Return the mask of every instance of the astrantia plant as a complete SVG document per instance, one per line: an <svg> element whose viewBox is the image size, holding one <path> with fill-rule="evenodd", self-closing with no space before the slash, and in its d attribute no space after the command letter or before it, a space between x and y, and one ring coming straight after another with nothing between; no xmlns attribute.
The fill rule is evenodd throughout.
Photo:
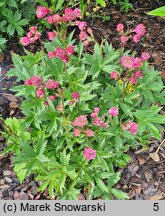
<svg viewBox="0 0 165 216"><path fill-rule="evenodd" d="M100 45L95 41L92 31L81 18L79 9L65 9L64 15L52 14L50 10L39 7L37 11L37 17L52 23L52 35L48 32L48 41L43 41L42 50L34 54L26 51L26 56L19 57L16 53L13 57L14 68L9 71L8 76L17 76L18 81L23 80L24 84L12 88L16 95L22 97L21 112L25 115L23 119L8 118L3 122L7 146L3 153L12 152L14 169L21 182L30 174L34 174L34 179L40 183L39 191L44 191L47 187L50 196L59 199L77 199L78 194L83 191L89 200L99 196L103 199L113 199L113 195L119 199L128 199L126 194L113 187L120 180L120 174L114 167L123 168L131 159L126 153L130 147L136 148L138 144L145 145L150 142L150 138L161 139L162 125L165 119L160 113L164 100L163 84L159 72L149 67L147 60L151 56L143 51L141 56L135 56L129 51L124 51L122 42L120 50L114 50L110 44L104 42ZM37 32L37 40L42 40L36 28L30 28L31 33L26 35L28 42L20 42L25 46L36 41L34 39ZM140 39L146 32L145 27L141 24L125 35L131 39L133 34L138 34ZM73 39L74 31L68 34L67 26L78 26L80 31L79 42ZM95 42L93 54L85 53L84 49L91 41ZM124 26L120 24L116 29L124 35Z"/></svg>

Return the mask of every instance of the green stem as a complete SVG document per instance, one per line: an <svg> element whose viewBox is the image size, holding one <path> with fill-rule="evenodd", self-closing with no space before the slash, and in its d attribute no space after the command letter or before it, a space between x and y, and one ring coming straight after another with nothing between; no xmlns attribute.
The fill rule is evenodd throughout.
<svg viewBox="0 0 165 216"><path fill-rule="evenodd" d="M77 181L84 167L84 165L86 162L86 160L83 160L81 167L76 177L69 188L68 192L70 192L73 188Z"/></svg>

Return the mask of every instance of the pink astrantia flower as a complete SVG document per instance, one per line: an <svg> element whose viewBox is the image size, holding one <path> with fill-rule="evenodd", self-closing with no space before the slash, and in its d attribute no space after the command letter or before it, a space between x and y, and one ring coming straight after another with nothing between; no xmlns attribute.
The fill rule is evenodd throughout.
<svg viewBox="0 0 165 216"><path fill-rule="evenodd" d="M134 30L132 30L138 34L138 35L142 37L143 36L146 34L146 29L144 25L142 24L138 24Z"/></svg>
<svg viewBox="0 0 165 216"><path fill-rule="evenodd" d="M101 126L102 120L99 118L95 118L93 122L93 124L97 126Z"/></svg>
<svg viewBox="0 0 165 216"><path fill-rule="evenodd" d="M24 46L26 46L30 44L30 38L26 36L21 38L20 39L20 43Z"/></svg>
<svg viewBox="0 0 165 216"><path fill-rule="evenodd" d="M103 128L107 128L107 123L105 122L101 122L101 127Z"/></svg>
<svg viewBox="0 0 165 216"><path fill-rule="evenodd" d="M53 17L54 16L49 16L47 17L46 18L47 22L50 24L54 24L55 22L55 21Z"/></svg>
<svg viewBox="0 0 165 216"><path fill-rule="evenodd" d="M75 100L77 103L80 98L80 94L77 92L72 92L72 93L71 97L75 99Z"/></svg>
<svg viewBox="0 0 165 216"><path fill-rule="evenodd" d="M77 18L81 18L82 17L81 12L82 11L78 8L75 8L74 11L74 13Z"/></svg>
<svg viewBox="0 0 165 216"><path fill-rule="evenodd" d="M136 78L132 76L132 77L129 78L129 82L132 84L136 85L137 83L137 79Z"/></svg>
<svg viewBox="0 0 165 216"><path fill-rule="evenodd" d="M70 8L66 8L64 12L66 20L68 21L72 21L76 18L76 14L75 14L74 10L73 10Z"/></svg>
<svg viewBox="0 0 165 216"><path fill-rule="evenodd" d="M38 87L42 85L43 79L37 76L33 76L32 75L31 80L32 85Z"/></svg>
<svg viewBox="0 0 165 216"><path fill-rule="evenodd" d="M131 69L132 67L133 69L134 62L134 58L133 58L129 56L122 56L120 62L121 63L123 67Z"/></svg>
<svg viewBox="0 0 165 216"><path fill-rule="evenodd" d="M116 80L119 78L119 74L117 72L113 71L114 72L111 72L109 76L110 76L111 79Z"/></svg>
<svg viewBox="0 0 165 216"><path fill-rule="evenodd" d="M82 41L86 40L88 36L88 34L86 32L82 31L81 31L79 35L79 39Z"/></svg>
<svg viewBox="0 0 165 216"><path fill-rule="evenodd" d="M84 40L86 41L83 41L83 45L86 46L88 46L90 42L88 40Z"/></svg>
<svg viewBox="0 0 165 216"><path fill-rule="evenodd" d="M43 6L39 6L37 9L36 14L37 18L42 18L46 16L49 11L49 9Z"/></svg>
<svg viewBox="0 0 165 216"><path fill-rule="evenodd" d="M94 132L90 129L87 129L85 132L85 133L87 137L91 137L94 136Z"/></svg>
<svg viewBox="0 0 165 216"><path fill-rule="evenodd" d="M91 28L87 28L87 33L91 35L93 34L93 32Z"/></svg>
<svg viewBox="0 0 165 216"><path fill-rule="evenodd" d="M48 35L48 39L51 41L53 41L56 36L56 33L54 32L48 32L47 35Z"/></svg>
<svg viewBox="0 0 165 216"><path fill-rule="evenodd" d="M69 60L68 51L64 49L62 49L58 47L57 46L56 50L58 58L60 58L63 62L67 63Z"/></svg>
<svg viewBox="0 0 165 216"><path fill-rule="evenodd" d="M119 23L116 28L116 29L118 32L122 32L124 29L124 25L121 23Z"/></svg>
<svg viewBox="0 0 165 216"><path fill-rule="evenodd" d="M59 85L58 81L55 81L51 79L49 79L45 84L45 85L48 89L52 89L60 87L59 86Z"/></svg>
<svg viewBox="0 0 165 216"><path fill-rule="evenodd" d="M132 134L136 135L134 134L137 134L138 128L138 124L134 122L130 121L128 123L130 126L129 130Z"/></svg>
<svg viewBox="0 0 165 216"><path fill-rule="evenodd" d="M78 118L77 116L73 123L73 126L84 127L86 125L87 125L88 122L87 119L86 115L80 115Z"/></svg>
<svg viewBox="0 0 165 216"><path fill-rule="evenodd" d="M53 95L51 95L47 98L49 98L49 100L53 101L57 98Z"/></svg>
<svg viewBox="0 0 165 216"><path fill-rule="evenodd" d="M56 107L57 111L58 111L63 113L64 111L64 106L61 104L60 104Z"/></svg>
<svg viewBox="0 0 165 216"><path fill-rule="evenodd" d="M70 101L69 104L71 106L75 103L74 99L73 101Z"/></svg>
<svg viewBox="0 0 165 216"><path fill-rule="evenodd" d="M127 130L131 127L130 126L127 122L126 124L121 124L122 130L126 131Z"/></svg>
<svg viewBox="0 0 165 216"><path fill-rule="evenodd" d="M139 43L141 38L141 36L137 34L136 34L132 36L132 38L135 43Z"/></svg>
<svg viewBox="0 0 165 216"><path fill-rule="evenodd" d="M147 61L150 57L150 54L145 52L142 52L141 57L142 62L143 61Z"/></svg>
<svg viewBox="0 0 165 216"><path fill-rule="evenodd" d="M96 118L97 116L98 115L94 112L89 115L93 118Z"/></svg>
<svg viewBox="0 0 165 216"><path fill-rule="evenodd" d="M96 150L93 150L93 149L89 147L90 148L85 148L84 151L84 158L87 160L93 160L96 156Z"/></svg>
<svg viewBox="0 0 165 216"><path fill-rule="evenodd" d="M137 68L141 66L142 66L142 62L141 58L136 57L136 58L133 59L133 68Z"/></svg>
<svg viewBox="0 0 165 216"><path fill-rule="evenodd" d="M74 47L73 45L69 45L67 48L67 52L69 56L70 55L74 53L75 52Z"/></svg>
<svg viewBox="0 0 165 216"><path fill-rule="evenodd" d="M81 31L85 30L85 29L87 25L87 23L83 21L76 21L76 25L78 26Z"/></svg>
<svg viewBox="0 0 165 216"><path fill-rule="evenodd" d="M24 83L25 85L30 86L32 85L32 83L31 79L27 79Z"/></svg>
<svg viewBox="0 0 165 216"><path fill-rule="evenodd" d="M44 96L44 91L43 87L42 87L38 88L38 90L36 92L36 96L39 98L43 98Z"/></svg>
<svg viewBox="0 0 165 216"><path fill-rule="evenodd" d="M29 32L32 32L30 33L35 34L37 31L37 26L33 26L29 28Z"/></svg>
<svg viewBox="0 0 165 216"><path fill-rule="evenodd" d="M114 117L118 115L118 109L115 107L111 107L109 110L109 113L111 116L115 116Z"/></svg>
<svg viewBox="0 0 165 216"><path fill-rule="evenodd" d="M135 72L135 77L138 78L142 79L143 75L141 70Z"/></svg>
<svg viewBox="0 0 165 216"><path fill-rule="evenodd" d="M81 135L81 131L78 129L74 128L74 133L73 131L74 135L74 136L79 137Z"/></svg>
<svg viewBox="0 0 165 216"><path fill-rule="evenodd" d="M53 24L54 23L61 23L61 19L62 19L60 15L56 14L52 15Z"/></svg>
<svg viewBox="0 0 165 216"><path fill-rule="evenodd" d="M33 43L39 39L41 34L38 32L36 32L30 39L31 43Z"/></svg>
<svg viewBox="0 0 165 216"><path fill-rule="evenodd" d="M53 58L56 57L57 53L52 51L53 52L48 52L48 56L49 58Z"/></svg>
<svg viewBox="0 0 165 216"><path fill-rule="evenodd" d="M120 40L122 44L124 44L128 41L128 37L124 35L120 37Z"/></svg>
<svg viewBox="0 0 165 216"><path fill-rule="evenodd" d="M98 114L100 110L99 107L94 107L94 111L97 115Z"/></svg>

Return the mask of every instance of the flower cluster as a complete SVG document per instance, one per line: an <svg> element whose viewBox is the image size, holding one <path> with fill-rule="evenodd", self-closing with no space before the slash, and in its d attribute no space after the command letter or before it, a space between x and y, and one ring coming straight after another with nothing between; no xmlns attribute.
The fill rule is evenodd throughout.
<svg viewBox="0 0 165 216"><path fill-rule="evenodd" d="M29 32L24 37L20 38L20 43L24 46L26 46L30 44L31 43L33 43L40 38L40 34L41 35L39 31L38 33L37 26L33 26L29 28Z"/></svg>
<svg viewBox="0 0 165 216"><path fill-rule="evenodd" d="M93 121L93 125L97 126L101 126L103 128L107 128L107 123L102 120L100 116L99 118L98 116L100 109L97 107L95 107L94 110L90 115L94 120Z"/></svg>
<svg viewBox="0 0 165 216"><path fill-rule="evenodd" d="M72 92L71 97L74 99L70 101L69 104L71 106L75 103L77 103L78 102L80 98L80 94L77 92Z"/></svg>
<svg viewBox="0 0 165 216"><path fill-rule="evenodd" d="M52 10L47 8L43 6L39 6L37 10L36 15L39 18L45 18L48 23L51 24L59 24L69 22L75 22L75 25L77 25L80 31L79 38L82 42L83 41L84 46L86 46L89 44L90 40L88 39L90 34L91 36L92 34L92 30L91 28L87 28L87 23L84 21L76 20L77 18L81 18L81 11L79 8L75 8L74 10L71 8L67 8L64 10L64 14L61 16L57 14L52 14ZM49 40L53 40L55 36L55 32L52 38L52 36L49 36L51 34L49 33L48 37L49 37Z"/></svg>
<svg viewBox="0 0 165 216"><path fill-rule="evenodd" d="M49 24L60 23L68 21L72 21L76 19L77 18L81 18L81 10L77 8L73 10L74 9L68 8L66 8L64 12L63 16L61 16L57 14L53 14L53 11L50 9L43 6L39 6L37 9L36 14L37 18L45 18L46 16L46 20L47 20Z"/></svg>
<svg viewBox="0 0 165 216"><path fill-rule="evenodd" d="M138 131L138 124L134 122L130 121L129 120L126 124L122 124L121 126L123 130L129 130L131 134L132 133L134 135L136 135Z"/></svg>
<svg viewBox="0 0 165 216"><path fill-rule="evenodd" d="M78 127L79 128L74 128L73 130L74 136L79 137L82 133L86 133L84 134L88 137L93 137L95 135L93 131L91 129L87 128L87 129L83 127L87 126L88 122L86 115L81 115L77 117L76 117L72 124L74 127Z"/></svg>
<svg viewBox="0 0 165 216"><path fill-rule="evenodd" d="M136 34L132 36L132 38L135 43L139 43L142 37L146 34L146 30L144 25L142 24L138 24L135 28L134 30L133 28L133 32L137 33Z"/></svg>
<svg viewBox="0 0 165 216"><path fill-rule="evenodd" d="M120 76L118 72L114 71L109 74L111 75L109 75L112 80L117 80L119 77Z"/></svg>
<svg viewBox="0 0 165 216"><path fill-rule="evenodd" d="M121 37L120 35L120 40L123 45L125 45L128 40L131 39L136 43L139 43L141 39L146 33L146 29L144 25L142 24L138 24L134 29L127 32L124 32L124 25L121 23L119 23L116 28L116 30L120 33ZM134 33L136 34L133 34Z"/></svg>
<svg viewBox="0 0 165 216"><path fill-rule="evenodd" d="M93 160L96 156L96 150L91 149L93 148L87 147L89 148L85 148L84 151L84 158L87 160Z"/></svg>
<svg viewBox="0 0 165 216"><path fill-rule="evenodd" d="M44 98L45 96L45 92L44 87L46 87L48 89L54 89L59 87L59 85L58 81L53 81L55 80L49 79L44 85L43 80L41 77L37 76L33 76L29 79L28 79L23 83L27 86L32 86L37 87L36 93L36 97L40 98ZM55 98L55 95L51 95L47 98L52 101L55 100L56 96Z"/></svg>
<svg viewBox="0 0 165 216"><path fill-rule="evenodd" d="M90 41L89 39L89 35L93 35L92 29L91 28L87 28L87 23L83 21L77 21L75 22L78 27L80 31L79 37L80 41L83 41L83 45L85 46L89 45Z"/></svg>
<svg viewBox="0 0 165 216"><path fill-rule="evenodd" d="M55 34L57 33L53 31L51 32L47 32L48 38L50 41L53 41L57 34Z"/></svg>
<svg viewBox="0 0 165 216"><path fill-rule="evenodd" d="M118 109L115 107L111 107L109 110L109 114L114 117L116 117L118 114Z"/></svg>
<svg viewBox="0 0 165 216"><path fill-rule="evenodd" d="M48 52L48 56L49 58L53 58L57 56L59 58L64 62L67 63L69 60L69 56L74 53L74 49L73 45L70 45L66 48L62 49L58 47L57 46L56 51L54 51Z"/></svg>
<svg viewBox="0 0 165 216"><path fill-rule="evenodd" d="M140 69L142 65L143 65L143 62L148 60L150 57L149 53L144 52L142 53L140 58L138 57L132 57L128 55L124 56L121 57L120 62L122 66L130 70L138 69L140 70L138 70L131 74L131 76L129 78L129 82L134 85L136 85L138 81L137 78L142 79L143 75L142 70ZM116 75L111 74L113 75L110 74L110 78L115 77L115 76ZM112 73L114 73L113 71ZM116 76L117 77L117 74Z"/></svg>

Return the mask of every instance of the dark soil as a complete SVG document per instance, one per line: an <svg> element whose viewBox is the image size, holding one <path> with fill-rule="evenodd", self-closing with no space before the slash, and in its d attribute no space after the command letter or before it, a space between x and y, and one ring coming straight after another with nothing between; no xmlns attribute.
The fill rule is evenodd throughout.
<svg viewBox="0 0 165 216"><path fill-rule="evenodd" d="M121 22L125 25L127 29L134 27L139 23L143 23L147 29L146 37L138 44L131 42L127 43L126 49L130 50L131 49L137 52L137 55L144 51L149 52L152 57L150 60L150 64L154 66L158 70L162 72L162 77L165 78L165 27L165 19L163 18L150 16L145 13L157 7L164 5L164 1L141 0L136 3L136 1L129 1L134 3L135 9L127 14L119 10L110 4L108 4L107 8L102 8L88 18L87 19L88 24L92 27L95 37L99 42L101 39L107 39L109 43L112 43L115 48L119 48L119 36L116 30L116 25ZM132 159L125 169L121 171L121 180L115 187L125 191L129 194L130 199L142 200L154 200L165 199L165 155L164 144L162 141L161 147L159 142L155 140L152 140L147 151L142 151L140 146L137 151L131 150L128 152ZM33 181L33 176L28 177L21 185L15 174L10 159L10 155L0 157L0 199L6 200L15 199L49 199L47 192L41 193L37 192L38 183ZM23 55L23 48L15 41L9 41L4 61L0 63L1 70L0 85L0 113L4 117L12 116L19 117L21 116L19 109L20 99L15 97L11 91L9 90L12 85L17 85L15 77L9 78L5 76L6 73L12 65L11 56L13 52ZM4 149L5 141L3 137L0 137L0 152ZM85 199L85 195L80 194L79 199ZM109 20L106 20L102 18L107 16ZM32 50L37 47L31 47ZM88 9L92 11L92 8Z"/></svg>

